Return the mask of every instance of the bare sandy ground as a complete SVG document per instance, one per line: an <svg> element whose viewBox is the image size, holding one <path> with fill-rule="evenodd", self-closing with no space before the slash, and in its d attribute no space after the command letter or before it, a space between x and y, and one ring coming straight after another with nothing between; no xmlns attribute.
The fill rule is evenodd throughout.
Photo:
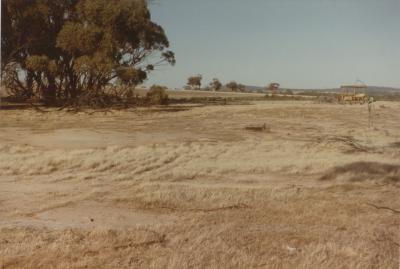
<svg viewBox="0 0 400 269"><path fill-rule="evenodd" d="M65 112L39 113L33 110L0 110L0 268L361 268L399 268L400 182L400 102L378 102L374 104L374 127L368 129L368 112L365 106L286 102L260 102L249 105L159 108L73 114ZM266 129L259 131L247 127L259 127L266 123Z"/></svg>

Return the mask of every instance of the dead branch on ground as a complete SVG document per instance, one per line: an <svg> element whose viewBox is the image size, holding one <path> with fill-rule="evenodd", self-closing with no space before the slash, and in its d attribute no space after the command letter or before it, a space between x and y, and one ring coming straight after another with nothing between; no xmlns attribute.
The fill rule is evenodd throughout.
<svg viewBox="0 0 400 269"><path fill-rule="evenodd" d="M371 203L365 203L368 205L373 207L377 209L380 209L389 210L396 214L400 214L400 210L397 210L389 207L383 206L378 206Z"/></svg>

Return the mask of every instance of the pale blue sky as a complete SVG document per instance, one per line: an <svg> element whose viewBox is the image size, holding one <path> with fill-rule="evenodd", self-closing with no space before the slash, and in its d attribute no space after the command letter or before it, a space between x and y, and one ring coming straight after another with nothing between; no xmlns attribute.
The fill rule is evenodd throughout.
<svg viewBox="0 0 400 269"><path fill-rule="evenodd" d="M336 87L346 83L354 83L357 78L371 85L400 87L400 0L211 0L161 0L150 5L153 20L163 26L170 41L171 48L176 54L177 65L170 67L164 67L154 72L147 84L157 83L173 87L183 87L188 76L194 74L203 74L203 83L208 83L213 77L217 77L224 83L230 80L235 80L243 84L263 86L273 81L280 82L282 87L297 88L323 88Z"/></svg>

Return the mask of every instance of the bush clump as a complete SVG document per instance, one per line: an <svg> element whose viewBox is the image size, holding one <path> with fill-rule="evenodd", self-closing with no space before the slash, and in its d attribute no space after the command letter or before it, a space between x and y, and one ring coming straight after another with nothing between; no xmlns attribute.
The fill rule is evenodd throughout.
<svg viewBox="0 0 400 269"><path fill-rule="evenodd" d="M153 85L149 90L146 95L147 100L150 105L167 105L169 100L166 91L167 88L163 86L157 85Z"/></svg>

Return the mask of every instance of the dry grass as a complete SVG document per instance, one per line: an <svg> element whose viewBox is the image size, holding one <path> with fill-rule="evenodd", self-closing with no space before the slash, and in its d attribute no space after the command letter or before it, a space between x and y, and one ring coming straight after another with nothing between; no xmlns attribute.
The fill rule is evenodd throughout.
<svg viewBox="0 0 400 269"><path fill-rule="evenodd" d="M395 146L400 140L399 103L383 103L385 109L375 106L375 129L368 129L367 107L361 106L346 106L305 102L275 102L241 106L189 107L169 113L155 109L139 109L102 114L56 112L43 114L30 110L0 111L0 268L399 268L399 214L378 207L400 210L399 189L399 170L400 148ZM269 132L253 132L245 129L249 126L258 127L266 123Z"/></svg>
<svg viewBox="0 0 400 269"><path fill-rule="evenodd" d="M214 97L229 98L239 98L248 97L261 98L265 97L265 93L252 93L230 92L216 92L210 91L188 90L176 90L170 89L166 91L170 98L176 99L189 98L210 98ZM137 89L138 90L134 90L140 95L145 95L147 91L145 90Z"/></svg>

